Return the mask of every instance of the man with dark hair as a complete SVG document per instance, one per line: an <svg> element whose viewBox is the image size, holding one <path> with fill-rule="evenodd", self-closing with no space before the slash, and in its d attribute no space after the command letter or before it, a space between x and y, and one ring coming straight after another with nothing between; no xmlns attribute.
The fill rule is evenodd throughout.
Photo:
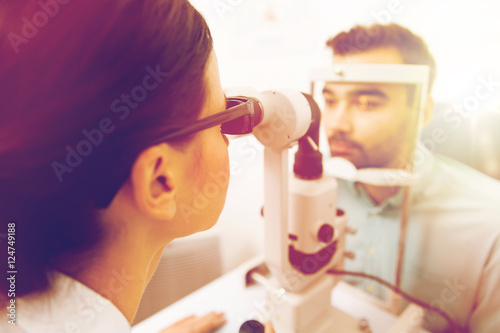
<svg viewBox="0 0 500 333"><path fill-rule="evenodd" d="M420 175L419 184L413 185L401 286L402 290L448 313L459 329L474 332L496 332L500 327L500 258L500 183L493 179L458 162L432 153L419 143L417 147L420 159L414 158L415 172ZM327 82L323 90L325 102L324 125L332 156L347 158L358 168L406 168L416 153L407 135L412 129L412 90L405 84L339 83ZM339 180L339 206L349 214L349 224L358 229L357 234L347 237L347 249L356 252L356 258L345 263L347 270L364 272L394 283L400 220L404 190L398 186L378 186ZM424 125L432 119L433 101L430 94L436 73L434 60L423 40L407 29L396 24L384 25L377 24L369 27L357 26L330 39L327 43L334 51L334 64L411 64L428 65L430 69L428 98L424 110ZM345 278L371 294L383 299L388 297L387 289L369 279ZM447 332L450 328L446 322L436 314L428 312L423 325L434 332Z"/></svg>

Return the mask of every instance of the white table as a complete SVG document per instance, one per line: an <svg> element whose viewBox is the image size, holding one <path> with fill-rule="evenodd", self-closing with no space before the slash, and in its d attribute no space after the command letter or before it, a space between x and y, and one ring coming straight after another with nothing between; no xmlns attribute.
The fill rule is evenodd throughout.
<svg viewBox="0 0 500 333"><path fill-rule="evenodd" d="M213 311L225 312L227 323L216 332L223 333L233 333L238 332L240 325L245 321L250 319L267 320L273 312L273 304L265 299L265 288L260 285L253 285L245 288L244 277L249 267L258 262L262 258L255 258L231 271L138 324L132 328L132 333L154 333L191 314L201 315ZM341 282L332 290L332 305L356 318L368 318L373 333L387 332L396 323L397 317L376 306L363 297L359 297L358 291L345 283Z"/></svg>

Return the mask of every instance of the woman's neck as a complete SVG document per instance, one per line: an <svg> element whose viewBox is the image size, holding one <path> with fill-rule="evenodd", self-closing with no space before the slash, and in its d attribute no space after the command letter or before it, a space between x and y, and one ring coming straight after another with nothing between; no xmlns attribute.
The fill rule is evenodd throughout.
<svg viewBox="0 0 500 333"><path fill-rule="evenodd" d="M131 325L136 314L142 295L158 264L165 246L159 246L153 247L150 240L142 238L140 233L136 233L132 240L126 236L135 233L122 232L116 237L107 241L100 253L96 254L83 271L61 270L66 274L79 281L113 303L123 314Z"/></svg>

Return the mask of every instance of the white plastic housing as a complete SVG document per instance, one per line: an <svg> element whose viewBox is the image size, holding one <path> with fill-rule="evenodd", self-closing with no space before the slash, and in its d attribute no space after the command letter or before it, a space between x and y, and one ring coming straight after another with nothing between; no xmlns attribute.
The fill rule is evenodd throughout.
<svg viewBox="0 0 500 333"><path fill-rule="evenodd" d="M254 135L264 146L277 149L284 149L289 147L291 143L295 142L307 132L311 122L311 110L308 102L302 93L292 90L281 90L277 91L265 91L260 93L255 96L261 103L263 114L263 118L260 124L253 131Z"/></svg>
<svg viewBox="0 0 500 333"><path fill-rule="evenodd" d="M322 178L314 180L304 180L296 178L292 176L290 180L289 195L289 212L290 226L289 233L297 235L298 239L293 242L295 247L304 252L313 253L325 245L318 241L317 233L320 227L324 224L330 224L334 229L335 233L334 238L339 234L340 230L336 231L337 225L335 224L336 214L337 191L338 185L336 179L332 177L324 176Z"/></svg>

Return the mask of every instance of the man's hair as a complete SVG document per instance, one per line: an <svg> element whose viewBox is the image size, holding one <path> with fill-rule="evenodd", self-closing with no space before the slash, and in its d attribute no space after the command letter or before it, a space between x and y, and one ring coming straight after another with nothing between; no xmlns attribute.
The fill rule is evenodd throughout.
<svg viewBox="0 0 500 333"><path fill-rule="evenodd" d="M326 44L332 48L334 55L347 55L361 53L375 49L392 47L398 50L405 64L428 65L430 69L428 91L431 91L436 74L436 65L433 57L430 53L427 46L421 37L416 35L406 28L394 23L389 25L374 24L370 26L362 26L358 25L346 32L344 31L329 39Z"/></svg>

